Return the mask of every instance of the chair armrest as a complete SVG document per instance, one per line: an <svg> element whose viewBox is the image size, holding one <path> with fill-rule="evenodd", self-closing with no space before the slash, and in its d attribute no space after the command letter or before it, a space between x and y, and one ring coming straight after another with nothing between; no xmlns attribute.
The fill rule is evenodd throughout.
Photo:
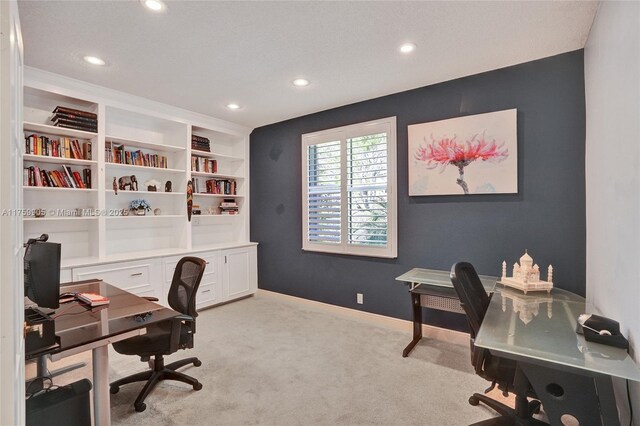
<svg viewBox="0 0 640 426"><path fill-rule="evenodd" d="M195 320L191 315L181 314L171 319L172 323L171 335L170 340L170 353L174 353L179 349L181 332L181 328L183 323L189 323L193 335L195 332Z"/></svg>
<svg viewBox="0 0 640 426"><path fill-rule="evenodd" d="M159 301L159 299L155 297L146 296L142 296L143 299L150 301L155 302Z"/></svg>

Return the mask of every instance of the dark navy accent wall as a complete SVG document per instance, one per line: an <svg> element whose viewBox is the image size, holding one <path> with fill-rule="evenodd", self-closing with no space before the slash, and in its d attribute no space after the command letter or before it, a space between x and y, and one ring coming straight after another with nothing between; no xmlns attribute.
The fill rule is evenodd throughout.
<svg viewBox="0 0 640 426"><path fill-rule="evenodd" d="M472 261L479 273L499 275L503 258L511 266L527 248L544 272L550 262L554 267L554 282L559 287L584 295L585 291L585 102L583 50L564 54L349 105L258 128L251 135L251 240L258 242L258 276L260 288L290 295L409 320L411 311L407 288L393 278L414 267L449 270L455 261ZM380 118L397 116L398 192L398 259L385 259L302 252L301 195L301 134ZM407 187L407 125L513 108L518 108L518 195L439 196L409 197ZM465 331L466 323L462 315L425 310L425 322ZM364 305L355 304L357 292L364 294Z"/></svg>

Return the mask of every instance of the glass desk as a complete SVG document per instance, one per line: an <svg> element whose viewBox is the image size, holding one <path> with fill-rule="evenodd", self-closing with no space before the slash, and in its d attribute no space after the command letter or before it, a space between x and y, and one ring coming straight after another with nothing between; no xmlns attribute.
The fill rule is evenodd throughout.
<svg viewBox="0 0 640 426"><path fill-rule="evenodd" d="M475 346L487 349L500 356L517 360L542 402L552 424L559 423L562 413L570 413L583 424L593 424L596 418L602 418L600 424L619 424L611 382L611 376L640 382L640 370L625 350L593 342L588 342L575 331L578 315L589 311L584 298L555 287L549 295L545 292L527 294L498 285L492 297L475 342Z"/></svg>
<svg viewBox="0 0 640 426"><path fill-rule="evenodd" d="M409 291L411 296L413 316L413 339L403 351L403 357L407 357L412 350L422 337L422 307L426 307L439 310L464 314L450 278L450 271L414 268L396 278L396 280L404 282L410 286ZM486 291L491 294L496 284L497 277L485 276L481 274L480 278Z"/></svg>
<svg viewBox="0 0 640 426"><path fill-rule="evenodd" d="M94 416L96 425L110 425L110 408L108 366L108 345L115 342L144 333L147 326L159 322L168 320L179 315L179 313L99 280L89 280L81 282L61 284L61 292L86 292L99 294L109 298L110 304L91 308L76 301L62 304L50 315L54 322L57 343L53 346L24 354L26 359L48 356L55 361L71 355L92 350L94 402Z"/></svg>

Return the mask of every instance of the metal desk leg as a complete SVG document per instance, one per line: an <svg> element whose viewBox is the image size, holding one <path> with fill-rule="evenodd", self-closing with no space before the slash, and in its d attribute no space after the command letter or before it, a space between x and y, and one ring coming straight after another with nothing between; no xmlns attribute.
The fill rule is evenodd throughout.
<svg viewBox="0 0 640 426"><path fill-rule="evenodd" d="M109 390L108 361L108 345L104 345L92 349L93 372L94 412L95 426L110 426L110 397Z"/></svg>
<svg viewBox="0 0 640 426"><path fill-rule="evenodd" d="M422 337L422 313L420 299L420 295L412 292L411 295L413 315L413 339L406 347L403 351L402 356L407 357L412 350Z"/></svg>

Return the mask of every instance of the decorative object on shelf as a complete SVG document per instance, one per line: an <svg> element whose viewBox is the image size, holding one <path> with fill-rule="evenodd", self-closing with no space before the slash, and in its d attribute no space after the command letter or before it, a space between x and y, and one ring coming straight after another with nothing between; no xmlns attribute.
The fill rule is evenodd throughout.
<svg viewBox="0 0 640 426"><path fill-rule="evenodd" d="M135 175L130 175L132 176L126 176L120 177L118 181L120 190L127 190L127 188L128 187L130 191L138 191L138 186L137 179Z"/></svg>
<svg viewBox="0 0 640 426"><path fill-rule="evenodd" d="M45 209L37 208L39 209L35 209L34 214L36 218L42 218L46 216L46 211Z"/></svg>
<svg viewBox="0 0 640 426"><path fill-rule="evenodd" d="M132 200L129 204L129 209L136 215L143 216L141 215L146 215L146 212L151 210L151 208L149 204L143 199L134 199L136 200Z"/></svg>
<svg viewBox="0 0 640 426"><path fill-rule="evenodd" d="M157 192L159 187L161 186L161 182L158 181L154 179L152 179L144 183L144 185L147 189L147 191L152 192Z"/></svg>
<svg viewBox="0 0 640 426"><path fill-rule="evenodd" d="M158 216L161 215L161 209L159 208L155 208L153 211L154 215Z"/></svg>
<svg viewBox="0 0 640 426"><path fill-rule="evenodd" d="M118 187L117 178L115 177L113 177L113 187L115 195L119 194L118 193Z"/></svg>
<svg viewBox="0 0 640 426"><path fill-rule="evenodd" d="M502 275L499 282L505 286L512 287L521 290L526 294L530 291L547 291L549 294L553 286L553 267L549 264L548 271L548 280L544 281L540 280L540 273L539 266L533 263L532 257L528 255L526 249L524 254L520 259L520 264L516 263L513 266L513 277L507 277L507 271L506 260L502 264Z"/></svg>
<svg viewBox="0 0 640 426"><path fill-rule="evenodd" d="M201 215L201 210L199 205L193 204L192 209L192 214L195 215Z"/></svg>
<svg viewBox="0 0 640 426"><path fill-rule="evenodd" d="M172 192L172 182L170 180L167 180L166 184L165 182L165 192Z"/></svg>
<svg viewBox="0 0 640 426"><path fill-rule="evenodd" d="M187 200L187 211L188 221L192 221L191 220L193 201L193 185L191 180L190 179L187 183L187 188L186 192Z"/></svg>
<svg viewBox="0 0 640 426"><path fill-rule="evenodd" d="M408 126L409 160L409 196L503 193L517 193L517 109L507 110L418 124Z"/></svg>
<svg viewBox="0 0 640 426"><path fill-rule="evenodd" d="M210 215L214 215L218 214L218 209L212 206L209 206L207 209L208 214Z"/></svg>

